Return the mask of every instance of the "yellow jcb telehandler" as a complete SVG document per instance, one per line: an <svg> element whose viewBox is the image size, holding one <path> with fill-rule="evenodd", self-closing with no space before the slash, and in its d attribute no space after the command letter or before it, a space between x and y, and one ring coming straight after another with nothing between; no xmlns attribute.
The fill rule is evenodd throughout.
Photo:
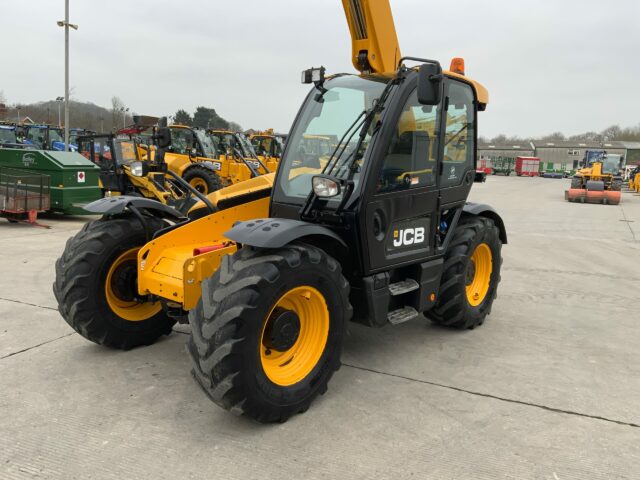
<svg viewBox="0 0 640 480"><path fill-rule="evenodd" d="M279 160L281 157L284 146L283 137L280 135L275 134L273 129L270 129L252 134L249 136L249 140L255 151L257 156L265 160L271 159L271 158Z"/></svg>
<svg viewBox="0 0 640 480"><path fill-rule="evenodd" d="M231 183L237 183L256 176L276 171L279 157L271 157L263 155L258 155L250 141L243 133L217 129L211 129L206 132L210 135L220 155L221 161L234 162L239 166L246 166L251 171L247 171L244 167L237 172L234 171L234 176Z"/></svg>
<svg viewBox="0 0 640 480"><path fill-rule="evenodd" d="M135 196L158 201L166 205L174 208L179 212L186 213L196 202L197 197L185 182L180 180L179 176L171 173L162 159L162 155L148 155L155 150L155 146L141 143L137 137L119 134L90 134L78 136L76 142L79 153L100 167L99 184L104 197Z"/></svg>
<svg viewBox="0 0 640 480"><path fill-rule="evenodd" d="M565 192L565 199L571 202L592 203L597 203L615 205L619 204L621 199L622 176L620 175L621 161L621 155L609 155L606 151L587 150L582 161L582 168L578 170L572 179L570 189Z"/></svg>
<svg viewBox="0 0 640 480"><path fill-rule="evenodd" d="M95 202L93 210L104 215L70 240L56 267L55 293L62 316L79 333L93 342L121 349L153 343L178 321L192 325L187 347L194 378L210 399L222 408L266 422L282 422L297 413L306 411L316 396L323 393L339 365L348 320L375 327L399 324L425 315L437 324L468 330L482 325L490 311L500 282L501 248L508 238L502 218L490 206L466 202L475 176L478 116L490 100L484 86L466 76L460 58L446 72L436 60L401 56L388 0L342 0L353 41L353 64L360 73L326 76L323 67L304 70L302 80L313 87L295 119L277 173L263 175L213 193L193 207L185 219L125 197L116 203ZM306 134L337 139L328 160L298 156ZM404 130L406 115L413 115L416 124L438 125L434 130Z"/></svg>
<svg viewBox="0 0 640 480"><path fill-rule="evenodd" d="M640 194L640 164L629 171L628 176L628 186L629 190L633 191Z"/></svg>

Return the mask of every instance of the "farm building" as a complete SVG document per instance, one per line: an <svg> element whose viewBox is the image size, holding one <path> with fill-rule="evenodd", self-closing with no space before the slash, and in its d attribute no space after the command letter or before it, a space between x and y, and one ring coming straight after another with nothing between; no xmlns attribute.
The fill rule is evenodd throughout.
<svg viewBox="0 0 640 480"><path fill-rule="evenodd" d="M534 149L531 144L527 142L524 142L519 144L507 144L503 145L499 144L479 144L478 149L478 166L482 168L492 168L496 163L508 160L514 163L516 158L521 156L526 157L534 156Z"/></svg>
<svg viewBox="0 0 640 480"><path fill-rule="evenodd" d="M604 150L611 154L621 155L626 165L633 165L640 164L640 142L622 141L599 142L579 141L558 141L546 142L533 140L535 141L509 145L503 145L487 143L479 144L478 149L478 166L482 168L490 168L496 163L509 159L514 159L519 156L537 157L541 159L540 166L541 171L571 171L577 169L587 150Z"/></svg>

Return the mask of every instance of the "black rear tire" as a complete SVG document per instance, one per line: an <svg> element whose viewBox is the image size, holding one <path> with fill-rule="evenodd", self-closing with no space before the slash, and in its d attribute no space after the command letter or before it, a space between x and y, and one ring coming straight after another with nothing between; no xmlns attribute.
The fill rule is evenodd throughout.
<svg viewBox="0 0 640 480"><path fill-rule="evenodd" d="M220 189L223 188L223 184L220 178L216 172L206 167L199 165L194 165L189 168L182 178L193 186L202 194L207 195Z"/></svg>
<svg viewBox="0 0 640 480"><path fill-rule="evenodd" d="M612 180L611 186L611 190L614 191L621 191L622 189L622 184L623 184L622 180Z"/></svg>
<svg viewBox="0 0 640 480"><path fill-rule="evenodd" d="M114 262L126 252L142 246L146 243L145 232L139 220L133 215L110 219L105 218L89 222L73 237L68 240L63 254L56 262L56 278L52 288L58 304L58 310L66 322L77 332L87 339L98 344L125 350L141 345L151 345L161 336L171 333L175 320L167 316L161 307L155 314L145 315L134 321L128 320L119 315L110 307L105 290L107 276ZM135 289L135 278L131 277L133 266L127 265L128 271L119 287ZM152 231L156 231L166 226L162 220L148 216L146 219ZM137 297L137 291L133 292L129 291L124 294ZM141 304L145 304L145 299L139 299ZM152 303L153 310L158 310Z"/></svg>
<svg viewBox="0 0 640 480"><path fill-rule="evenodd" d="M450 244L445 254L443 272L437 302L433 309L424 314L435 323L458 329L472 329L482 324L490 313L493 301L496 297L498 285L500 281L501 255L501 242L498 229L492 220L484 217L463 217L455 230ZM479 244L485 244L490 248L492 267L488 291L479 305L472 305L468 299L466 290L468 269L473 268L471 257Z"/></svg>
<svg viewBox="0 0 640 480"><path fill-rule="evenodd" d="M188 313L192 331L186 348L192 361L192 374L199 385L215 404L238 415L244 414L265 423L286 421L292 415L306 411L315 397L326 392L328 381L339 366L346 325L353 312L349 299L349 284L342 274L339 263L320 249L306 244L294 243L276 250L261 250L250 247L242 248L233 255L224 257L217 272L202 283L202 297L196 308ZM262 338L264 327L278 300L286 293L301 286L311 286L323 295L329 316L329 325L325 344L320 350L319 358L305 377L290 385L277 384L267 375L261 359Z"/></svg>

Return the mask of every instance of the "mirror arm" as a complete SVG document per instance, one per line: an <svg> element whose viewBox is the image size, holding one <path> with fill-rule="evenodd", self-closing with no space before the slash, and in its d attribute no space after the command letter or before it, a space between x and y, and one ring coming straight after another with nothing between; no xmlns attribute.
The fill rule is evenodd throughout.
<svg viewBox="0 0 640 480"><path fill-rule="evenodd" d="M340 214L344 208L346 204L353 192L355 188L355 182L352 180L346 180L344 183L344 190L343 197L340 203L336 209L336 214Z"/></svg>

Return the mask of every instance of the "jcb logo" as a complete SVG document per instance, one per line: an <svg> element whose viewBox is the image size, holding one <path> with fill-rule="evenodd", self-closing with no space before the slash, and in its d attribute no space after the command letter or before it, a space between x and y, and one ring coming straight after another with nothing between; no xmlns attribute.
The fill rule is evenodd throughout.
<svg viewBox="0 0 640 480"><path fill-rule="evenodd" d="M419 227L417 228L410 228L402 230L394 230L393 235L394 238L393 243L394 247L398 247L411 245L416 244L423 243L425 239L425 227Z"/></svg>

